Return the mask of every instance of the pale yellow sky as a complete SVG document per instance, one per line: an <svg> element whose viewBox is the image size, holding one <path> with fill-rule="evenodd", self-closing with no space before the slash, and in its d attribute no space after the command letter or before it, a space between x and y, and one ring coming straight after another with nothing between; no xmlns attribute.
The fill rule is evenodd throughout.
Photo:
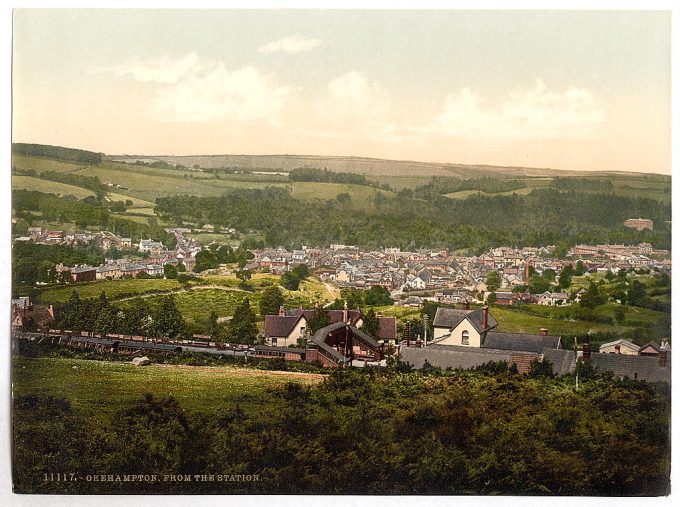
<svg viewBox="0 0 680 507"><path fill-rule="evenodd" d="M657 12L335 11L63 11L18 10L14 15L13 110L13 140L70 146L116 154L281 154L348 155L472 164L512 165L587 170L619 170L670 173L670 14Z"/></svg>

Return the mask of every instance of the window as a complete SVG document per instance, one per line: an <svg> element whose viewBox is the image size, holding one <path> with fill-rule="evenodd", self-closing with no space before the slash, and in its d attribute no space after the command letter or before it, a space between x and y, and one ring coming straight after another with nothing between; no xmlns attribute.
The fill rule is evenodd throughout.
<svg viewBox="0 0 680 507"><path fill-rule="evenodd" d="M462 331L462 337L461 341L462 345L469 345L469 333L467 330L463 330L465 331Z"/></svg>
<svg viewBox="0 0 680 507"><path fill-rule="evenodd" d="M271 341L271 345L273 346L277 346L277 338L272 338Z"/></svg>

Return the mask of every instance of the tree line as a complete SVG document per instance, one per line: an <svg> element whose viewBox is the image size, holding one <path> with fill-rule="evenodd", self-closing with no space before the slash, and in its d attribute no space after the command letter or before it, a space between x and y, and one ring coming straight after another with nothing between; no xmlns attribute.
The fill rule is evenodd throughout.
<svg viewBox="0 0 680 507"><path fill-rule="evenodd" d="M540 246L563 242L567 244L620 242L633 243L648 241L656 248L670 248L670 228L665 222L670 216L670 206L651 199L548 189L535 189L528 195L489 196L474 195L464 199L450 199L439 195L425 201L411 191L367 209L332 199L309 201L296 200L285 188L269 188L263 189L235 189L220 197L172 196L157 199L156 212L166 220L210 223L218 225L239 224L239 230L257 229L265 232L265 243L270 246L298 247L303 244L326 245L337 242L368 248L397 245L403 249L424 248L467 249L478 254L495 245ZM644 216L653 219L659 226L653 231L637 231L623 227L623 221L631 216Z"/></svg>
<svg viewBox="0 0 680 507"><path fill-rule="evenodd" d="M15 155L21 155L39 157L43 157L81 164L94 165L101 163L103 154L79 149L68 148L57 146L37 144L19 143L12 143L12 153Z"/></svg>

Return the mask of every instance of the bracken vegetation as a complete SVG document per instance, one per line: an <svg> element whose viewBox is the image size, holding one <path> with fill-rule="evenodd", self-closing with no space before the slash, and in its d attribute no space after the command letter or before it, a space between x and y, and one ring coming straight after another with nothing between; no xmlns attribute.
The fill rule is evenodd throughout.
<svg viewBox="0 0 680 507"><path fill-rule="evenodd" d="M153 382L154 392L126 402L106 394L126 378L120 374L89 374L89 399L71 389L51 398L52 389L23 388L14 401L14 479L16 492L53 493L241 493L607 495L666 495L669 482L669 390L663 385L614 380L585 372L576 391L573 378L527 377L491 368L473 372L398 372L404 368L394 367L384 371L335 371L319 384L286 383L260 389L254 398L233 387L210 384L215 391L200 391L213 400L191 405L187 391L202 390L199 384L179 382L186 371L177 371L172 387ZM158 474L158 482L90 482L84 478L90 474ZM194 474L230 474L257 475L258 482L205 482L194 480ZM44 482L44 474L57 470L76 474L77 482ZM164 482L163 474L189 474L193 479L185 482ZM64 376L80 375L65 364ZM79 398L77 406L70 404L69 393ZM87 407L96 405L94 414Z"/></svg>

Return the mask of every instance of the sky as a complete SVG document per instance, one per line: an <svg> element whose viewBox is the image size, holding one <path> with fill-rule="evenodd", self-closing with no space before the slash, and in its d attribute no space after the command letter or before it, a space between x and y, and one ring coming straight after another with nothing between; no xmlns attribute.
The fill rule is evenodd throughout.
<svg viewBox="0 0 680 507"><path fill-rule="evenodd" d="M369 157L455 163L542 167L559 169L640 171L671 174L671 105L670 12L657 11L283 10L48 10L17 9L13 16L12 140L82 148L112 154L163 155L218 154L297 154Z"/></svg>

